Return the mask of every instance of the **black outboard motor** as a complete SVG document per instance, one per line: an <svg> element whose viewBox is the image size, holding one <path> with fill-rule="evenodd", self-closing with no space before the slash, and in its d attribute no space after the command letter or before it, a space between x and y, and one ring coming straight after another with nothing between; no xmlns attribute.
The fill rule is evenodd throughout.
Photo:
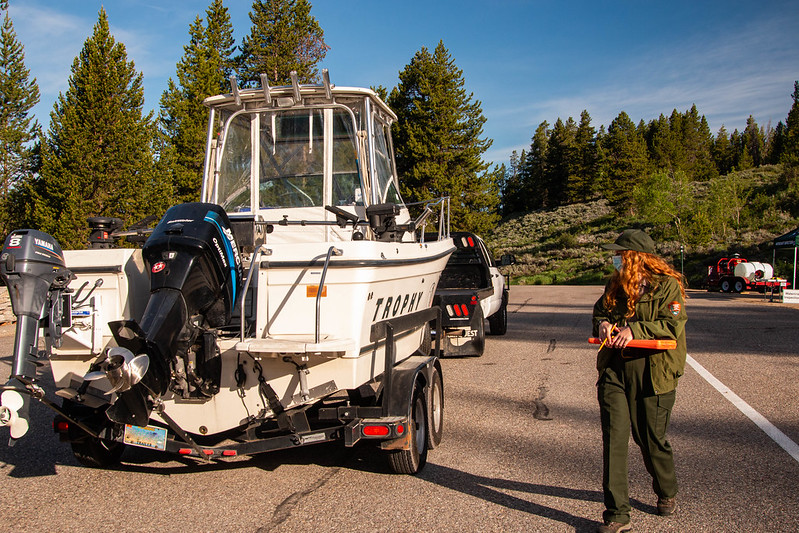
<svg viewBox="0 0 799 533"><path fill-rule="evenodd" d="M152 406L147 399L148 395L160 396L170 389L184 397L210 397L217 391L221 366L216 352L215 329L229 324L241 281L241 266L239 253L226 213L219 205L205 203L187 203L170 208L143 247L143 256L150 271L151 295L139 325L131 321L111 323L118 344L138 354L144 353L149 356L149 367L139 383L117 393L119 398L106 414L115 422L143 425L147 423Z"/></svg>
<svg viewBox="0 0 799 533"><path fill-rule="evenodd" d="M10 425L12 442L25 434L28 429L29 394L35 381L39 323L42 318L49 316L51 331L55 331L62 319L62 303L61 294L73 277L71 272L66 268L60 244L51 236L38 230L25 229L13 231L7 238L0 256L0 273L9 291L13 312L17 317L13 364L10 378L3 390L0 400L0 425Z"/></svg>

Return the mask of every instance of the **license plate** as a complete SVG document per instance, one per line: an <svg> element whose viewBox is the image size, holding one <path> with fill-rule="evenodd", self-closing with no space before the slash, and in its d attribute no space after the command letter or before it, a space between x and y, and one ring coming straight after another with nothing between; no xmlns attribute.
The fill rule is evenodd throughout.
<svg viewBox="0 0 799 533"><path fill-rule="evenodd" d="M155 449L163 451L166 449L167 429L150 426L143 427L131 425L126 425L123 440L125 444L146 448Z"/></svg>

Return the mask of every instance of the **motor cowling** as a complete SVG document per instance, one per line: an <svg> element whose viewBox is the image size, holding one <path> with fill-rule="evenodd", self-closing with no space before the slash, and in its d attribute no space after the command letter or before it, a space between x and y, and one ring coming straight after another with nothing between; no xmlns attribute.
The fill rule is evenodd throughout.
<svg viewBox="0 0 799 533"><path fill-rule="evenodd" d="M229 219L223 209L216 204L198 203L188 203L172 207L165 215L143 247L143 255L150 271L152 295L162 290L177 290L182 293L191 314L201 313L212 327L219 327L229 323L241 278L241 262Z"/></svg>
<svg viewBox="0 0 799 533"><path fill-rule="evenodd" d="M36 370L38 347L38 332L40 319L48 317L52 340L56 345L60 340L60 323L62 319L61 295L73 277L71 272L66 268L60 244L51 235L32 229L14 230L6 239L0 257L0 274L8 289L13 311L17 318L12 371L0 398L0 425L10 425L12 441L24 435L28 429L29 393L36 379Z"/></svg>
<svg viewBox="0 0 799 533"><path fill-rule="evenodd" d="M162 395L170 388L185 398L195 393L206 396L214 394L217 380L212 374L221 368L214 352L213 330L229 324L241 281L241 264L238 250L227 215L219 205L204 203L187 203L169 208L141 250L151 278L150 298L139 324L128 321L112 324L117 343L135 354L145 353L149 358L149 367L139 383L118 394L119 399L107 414L113 421L146 425L151 408L147 400L148 394Z"/></svg>

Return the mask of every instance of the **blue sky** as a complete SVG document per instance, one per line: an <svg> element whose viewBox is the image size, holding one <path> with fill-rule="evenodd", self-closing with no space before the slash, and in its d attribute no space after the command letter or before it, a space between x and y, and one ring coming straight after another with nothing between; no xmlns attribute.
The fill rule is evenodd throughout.
<svg viewBox="0 0 799 533"><path fill-rule="evenodd" d="M330 49L321 67L329 68L334 85L395 87L399 73L421 47L434 48L441 39L464 74L467 89L480 101L486 118L485 137L495 140L484 159L498 163L508 162L511 151L527 149L535 129L544 119L550 123L589 111L594 127L609 124L623 109L634 121L654 119L675 109L685 112L693 103L707 118L714 135L720 127L743 130L750 113L761 126L784 121L790 108L794 80L799 80L799 6L795 1L683 0L570 1L566 0L436 0L418 1L312 0L312 13L322 26ZM46 128L58 92L65 92L72 63L91 32L101 5L106 8L112 32L144 76L146 110L155 109L188 39L188 27L197 15L203 15L211 0L10 0L10 12L18 38L25 46L26 64L40 86L41 101L33 113ZM238 45L250 29L250 0L227 1Z"/></svg>

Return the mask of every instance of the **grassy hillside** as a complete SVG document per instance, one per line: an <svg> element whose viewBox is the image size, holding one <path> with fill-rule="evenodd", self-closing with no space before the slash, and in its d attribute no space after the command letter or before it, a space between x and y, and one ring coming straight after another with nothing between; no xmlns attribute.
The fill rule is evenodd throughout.
<svg viewBox="0 0 799 533"><path fill-rule="evenodd" d="M680 243L674 233L633 218L619 217L605 199L520 214L506 219L491 233L484 237L497 257L507 253L515 255L516 264L507 268L514 284L603 284L612 271L609 252L601 248L601 244L614 241L621 229L638 226L650 232L658 243L658 251L678 269L683 271L691 288L700 288L707 272L707 265L714 264L720 258L737 252L751 261L760 261L774 264L776 274L790 280L793 273L793 254L781 251L774 263L772 238L798 227L799 219L792 212L796 203L781 182L782 176L780 168L769 167L738 173L736 177L749 185L745 195L747 210L738 227L702 244L684 244L684 255L680 255ZM702 197L709 183L691 184L695 195Z"/></svg>

